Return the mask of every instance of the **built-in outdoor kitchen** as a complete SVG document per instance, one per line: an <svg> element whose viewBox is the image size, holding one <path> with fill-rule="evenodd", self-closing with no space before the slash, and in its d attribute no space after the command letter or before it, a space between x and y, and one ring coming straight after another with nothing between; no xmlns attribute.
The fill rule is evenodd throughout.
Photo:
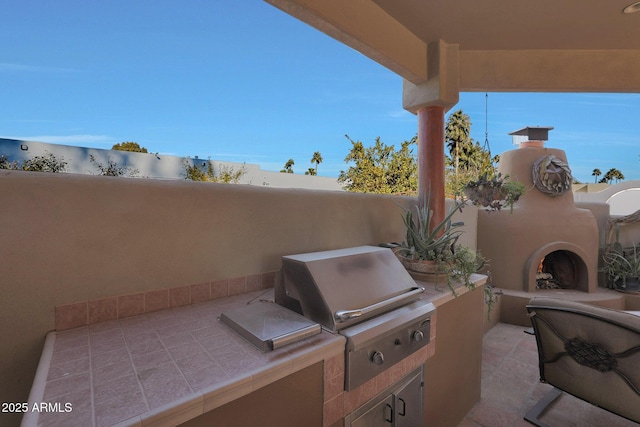
<svg viewBox="0 0 640 427"><path fill-rule="evenodd" d="M24 418L23 425L91 425L108 425L129 410L133 416L120 421L124 425L209 425L213 422L227 425L248 426L260 419L260 425L294 426L298 425L337 426L422 426L425 418L425 389L431 387L424 374L425 363L436 353L436 307L451 298L450 294L437 291L434 283L418 282L410 276L391 249L372 245L283 256L281 269L275 276L275 287L183 308L156 312L88 327L49 333L30 399L30 404L57 398L77 410L52 414L31 412ZM123 400L113 407L114 413L92 411L90 401L97 401L107 391L99 378L106 375L118 377ZM77 356L87 339L95 370L89 375ZM73 390L61 390L60 379L74 377ZM142 411L145 403L158 406L153 411ZM486 277L477 275L472 278L480 286ZM258 413L241 411L254 407L263 409Z"/></svg>
<svg viewBox="0 0 640 427"><path fill-rule="evenodd" d="M12 199L6 209L29 214L7 215L6 242L16 242L41 227L50 231L40 235L28 258L14 257L7 259L22 273L19 281L5 281L13 302L4 314L25 327L6 333L17 360L6 358L2 376L12 383L11 396L23 402L51 404L62 411L19 414L25 425L109 425L121 423L132 425L211 425L211 420L234 425L309 425L338 427L348 419L354 421L383 396L396 396L410 403L400 390L420 384L423 418L437 425L455 425L479 398L483 321L483 287L472 291L461 285L455 298L445 284L410 281L394 262L388 290L378 283L375 293L366 292L344 306L329 298L327 302L335 326L304 311L308 301L301 301L289 271L289 262L308 266L311 271L331 251L348 251L364 247L387 254L378 244L400 240L404 232L402 207L415 203L415 199L400 197L191 184L186 182L129 181L85 176L17 173L4 174L1 183L34 197ZM297 342L275 343L272 350L259 349L221 320L223 315L248 306L285 307L288 316L294 314L321 326ZM347 341L352 338L353 349L366 347L370 332L356 333L383 319L389 320L392 349L376 348L376 376L349 390L345 383ZM475 244L475 208L458 213L466 225L463 243ZM388 311L414 312L402 337ZM276 304L275 287L279 281L286 296L299 301L301 310L292 309L291 303ZM385 402L386 418L402 419L401 401L396 399L393 416ZM419 348L400 361L396 350L405 346ZM196 200L198 204L184 223L184 207ZM39 200L52 202L38 209L33 204ZM317 293L327 292L320 277ZM391 305L376 306L390 295ZM484 275L471 278L478 284L483 283ZM74 409L64 412L66 402ZM128 213L145 212L132 218ZM304 261L313 254L318 260ZM100 215L78 214L99 211Z"/></svg>

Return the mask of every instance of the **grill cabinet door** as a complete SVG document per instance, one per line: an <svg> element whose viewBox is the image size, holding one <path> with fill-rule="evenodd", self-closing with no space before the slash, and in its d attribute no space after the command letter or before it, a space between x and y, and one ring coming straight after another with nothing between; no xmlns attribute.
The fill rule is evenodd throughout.
<svg viewBox="0 0 640 427"><path fill-rule="evenodd" d="M351 422L350 427L389 427L393 425L394 418L393 407L393 395L388 395L385 399L381 401Z"/></svg>
<svg viewBox="0 0 640 427"><path fill-rule="evenodd" d="M396 427L414 427L423 426L423 393L422 370L419 371L398 389L394 394L394 419Z"/></svg>
<svg viewBox="0 0 640 427"><path fill-rule="evenodd" d="M407 376L394 387L381 394L362 406L346 417L346 426L351 427L419 427L424 425L423 416L423 372L421 368Z"/></svg>

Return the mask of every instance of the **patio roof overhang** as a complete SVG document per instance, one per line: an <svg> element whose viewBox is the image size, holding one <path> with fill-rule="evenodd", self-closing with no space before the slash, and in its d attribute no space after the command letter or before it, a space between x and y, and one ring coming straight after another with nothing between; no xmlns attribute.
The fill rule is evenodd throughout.
<svg viewBox="0 0 640 427"><path fill-rule="evenodd" d="M451 0L445 1L413 0L265 0L277 7L358 51L393 71L414 85L425 84L438 66L437 61L428 53L429 45L443 41L458 53L459 91L534 92L640 92L640 13L623 13L624 9L635 0L614 0L587 2L583 0L542 0L536 1L490 0L480 1Z"/></svg>
<svg viewBox="0 0 640 427"><path fill-rule="evenodd" d="M474 1L466 0L264 0L358 51L403 77L403 108L418 115L418 200L423 204L430 192L435 225L444 217L444 113L458 103L460 92L485 91L504 92L640 92L640 13L626 13L630 9L639 10L640 6L629 7L634 0L585 1L581 0L547 0L529 1L495 0Z"/></svg>

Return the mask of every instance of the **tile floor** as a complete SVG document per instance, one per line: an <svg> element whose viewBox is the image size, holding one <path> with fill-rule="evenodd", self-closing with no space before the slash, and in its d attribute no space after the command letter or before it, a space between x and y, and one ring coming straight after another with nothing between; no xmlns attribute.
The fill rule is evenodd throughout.
<svg viewBox="0 0 640 427"><path fill-rule="evenodd" d="M543 396L553 387L539 382L535 336L523 332L528 328L500 323L485 334L483 342L482 384L481 399L467 415L459 427L505 427L509 426L528 427L533 426L523 419L524 414ZM564 393L539 419L552 427L610 427L639 426L637 424L612 414Z"/></svg>

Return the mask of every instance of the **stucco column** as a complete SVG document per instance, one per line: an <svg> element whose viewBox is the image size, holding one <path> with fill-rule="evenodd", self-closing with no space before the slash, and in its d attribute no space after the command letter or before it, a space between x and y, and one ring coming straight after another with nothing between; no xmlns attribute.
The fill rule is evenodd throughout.
<svg viewBox="0 0 640 427"><path fill-rule="evenodd" d="M445 194L444 187L445 181L444 124L445 106L431 106L418 110L418 200L421 207L429 198L433 215L433 224L438 224L444 217L444 202Z"/></svg>
<svg viewBox="0 0 640 427"><path fill-rule="evenodd" d="M445 157L444 148L444 114L459 101L459 58L458 45L448 44L440 40L427 45L428 79L419 84L403 80L403 108L418 115L418 200L421 205L428 199L434 215L432 224L436 225L445 217L444 166Z"/></svg>

